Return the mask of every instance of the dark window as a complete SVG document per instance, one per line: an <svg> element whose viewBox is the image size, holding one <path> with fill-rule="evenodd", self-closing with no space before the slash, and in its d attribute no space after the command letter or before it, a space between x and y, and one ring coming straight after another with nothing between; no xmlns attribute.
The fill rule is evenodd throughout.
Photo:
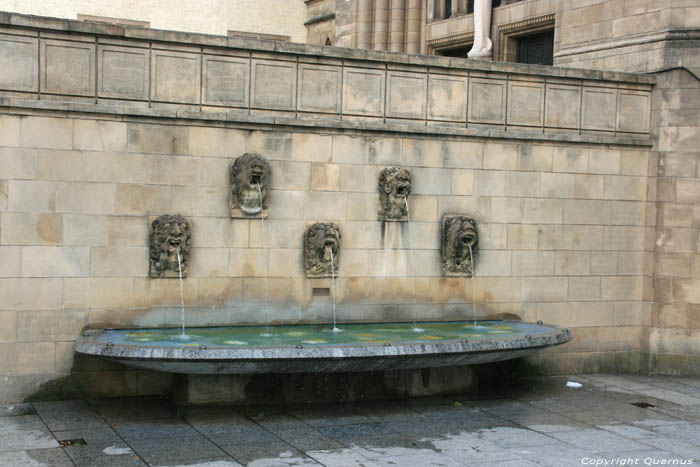
<svg viewBox="0 0 700 467"><path fill-rule="evenodd" d="M452 0L445 0L445 7L444 18L449 18L452 14Z"/></svg>
<svg viewBox="0 0 700 467"><path fill-rule="evenodd" d="M518 51L517 62L530 64L553 65L553 47L554 31L548 31L546 32L527 36L517 39L518 43Z"/></svg>
<svg viewBox="0 0 700 467"><path fill-rule="evenodd" d="M330 46L332 45L331 41L329 37L326 37L325 44L323 45Z"/></svg>
<svg viewBox="0 0 700 467"><path fill-rule="evenodd" d="M471 48L471 44L467 46L462 46L453 48L437 50L436 55L444 56L455 57L467 58L468 53Z"/></svg>

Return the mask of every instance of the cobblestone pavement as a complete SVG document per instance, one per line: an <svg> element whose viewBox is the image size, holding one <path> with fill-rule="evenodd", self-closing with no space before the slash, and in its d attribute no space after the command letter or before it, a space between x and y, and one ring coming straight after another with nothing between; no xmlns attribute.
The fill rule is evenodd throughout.
<svg viewBox="0 0 700 467"><path fill-rule="evenodd" d="M0 406L0 466L161 466L194 465L211 467L244 465L259 466L298 465L355 466L501 466L505 467L603 465L700 465L700 379L627 375L587 375L562 377L544 377L513 381L486 393L372 403L275 407L214 407L177 409L162 399L79 400ZM582 383L580 388L566 387L569 381Z"/></svg>

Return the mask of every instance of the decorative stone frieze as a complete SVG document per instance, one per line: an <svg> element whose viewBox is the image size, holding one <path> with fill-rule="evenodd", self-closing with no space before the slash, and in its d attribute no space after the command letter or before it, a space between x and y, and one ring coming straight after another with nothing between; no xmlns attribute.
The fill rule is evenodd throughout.
<svg viewBox="0 0 700 467"><path fill-rule="evenodd" d="M462 215L446 214L442 220L441 261L442 273L446 276L463 276L472 277L474 274L474 265L478 252L478 234L475 221L468 217Z"/></svg>
<svg viewBox="0 0 700 467"><path fill-rule="evenodd" d="M180 278L180 270L183 278L187 276L189 261L191 234L190 222L184 217L180 215L162 215L153 220L150 227L149 274L150 278Z"/></svg>
<svg viewBox="0 0 700 467"><path fill-rule="evenodd" d="M409 170L405 168L395 167L389 167L382 170L379 177L379 196L380 200L378 216L379 220L390 221L409 221L407 198L411 192L411 174Z"/></svg>
<svg viewBox="0 0 700 467"><path fill-rule="evenodd" d="M267 200L270 171L270 166L264 157L258 154L247 153L234 160L231 170L230 214L232 218L267 218Z"/></svg>
<svg viewBox="0 0 700 467"><path fill-rule="evenodd" d="M341 231L337 224L330 222L318 222L310 225L305 234L304 241L304 262L306 278L325 278L338 276L338 261L341 236Z"/></svg>

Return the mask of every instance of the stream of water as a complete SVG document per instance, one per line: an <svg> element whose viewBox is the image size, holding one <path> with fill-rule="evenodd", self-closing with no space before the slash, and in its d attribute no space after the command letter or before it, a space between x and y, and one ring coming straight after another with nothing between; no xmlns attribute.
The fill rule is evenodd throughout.
<svg viewBox="0 0 700 467"><path fill-rule="evenodd" d="M413 319L413 331L417 333L425 331L422 329L417 327L416 322L416 310L415 287L415 280L413 268L413 257L412 238L411 221L407 195L404 197L407 215L408 233L409 257L409 274L411 278L412 309Z"/></svg>
<svg viewBox="0 0 700 467"><path fill-rule="evenodd" d="M335 333L343 331L337 327L336 323L336 280L334 268L334 261L333 248L330 249L331 269L332 296L333 300L333 327L332 331Z"/></svg>
<svg viewBox="0 0 700 467"><path fill-rule="evenodd" d="M177 254L179 277L180 294L181 308L181 323L182 331L181 336L182 340L186 340L187 338L185 327L184 297L183 286L182 269L180 249L178 246L177 250Z"/></svg>

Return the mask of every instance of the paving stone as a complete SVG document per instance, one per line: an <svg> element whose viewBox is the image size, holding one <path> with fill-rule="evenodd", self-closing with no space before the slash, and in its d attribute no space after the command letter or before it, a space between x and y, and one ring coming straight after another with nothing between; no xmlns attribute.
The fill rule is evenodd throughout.
<svg viewBox="0 0 700 467"><path fill-rule="evenodd" d="M23 416L5 417L0 418L0 452L41 449L56 448L59 444L50 433L48 429L38 415L21 415Z"/></svg>
<svg viewBox="0 0 700 467"><path fill-rule="evenodd" d="M271 443L254 443L250 444L238 443L227 445L220 445L220 447L241 464L248 465L254 461L259 461L260 464L269 465L275 460L280 460L283 462L288 462L292 459L298 459L302 460L307 459L312 460L299 451L288 444L280 441Z"/></svg>
<svg viewBox="0 0 700 467"><path fill-rule="evenodd" d="M360 424L355 424L339 425L320 427L319 430L323 435L342 443L347 443L358 442L363 440L390 437L398 437L399 433L388 424L384 423L362 423Z"/></svg>
<svg viewBox="0 0 700 467"><path fill-rule="evenodd" d="M144 398L118 398L120 399L100 400L95 400L90 402L91 406L106 420L110 423L118 423L124 421L151 420L156 420L172 418L176 417L176 411L170 403L162 399Z"/></svg>
<svg viewBox="0 0 700 467"><path fill-rule="evenodd" d="M31 403L20 403L16 404L4 406L0 406L0 417L10 417L22 415L35 415L36 411Z"/></svg>
<svg viewBox="0 0 700 467"><path fill-rule="evenodd" d="M343 448L344 445L334 440L323 435L318 431L311 428L297 428L293 429L286 429L273 432L276 436L298 449L302 451L306 451L311 449L324 450L329 450Z"/></svg>
<svg viewBox="0 0 700 467"><path fill-rule="evenodd" d="M73 430L85 428L93 428L106 427L107 423L84 401L80 400L72 400L72 401L38 402L33 405L43 420L52 431L58 431Z"/></svg>
<svg viewBox="0 0 700 467"><path fill-rule="evenodd" d="M62 431L53 432L58 441L73 440L84 440L87 444L64 446L64 451L77 465L101 465L105 464L120 465L143 465L143 463L132 450L111 427L105 428L96 428L80 430Z"/></svg>
<svg viewBox="0 0 700 467"><path fill-rule="evenodd" d="M446 455L436 452L427 453L421 452L420 453L416 453L399 456L374 459L372 461L382 466L420 467L429 466L462 467L466 464L454 460Z"/></svg>
<svg viewBox="0 0 700 467"><path fill-rule="evenodd" d="M350 449L319 450L307 451L307 454L313 459L325 466L350 467L377 467L379 464L369 460L365 457Z"/></svg>
<svg viewBox="0 0 700 467"><path fill-rule="evenodd" d="M679 425L664 425L651 428L656 437L662 436L674 439L682 440L695 445L700 446L700 426L696 424L692 425L688 424L681 424Z"/></svg>
<svg viewBox="0 0 700 467"><path fill-rule="evenodd" d="M597 425L596 428L612 432L633 440L641 440L643 439L661 437L658 433L635 426L624 424L613 424L611 425Z"/></svg>
<svg viewBox="0 0 700 467"><path fill-rule="evenodd" d="M700 405L700 397L695 397L691 395L681 393L676 391L665 389L645 389L638 391L642 394L649 397L653 397L685 406L690 405Z"/></svg>
<svg viewBox="0 0 700 467"><path fill-rule="evenodd" d="M643 444L637 442L607 431L595 429L580 430L567 432L549 433L551 437L565 442L575 446L584 446L592 452L602 452L626 450L642 450L647 447Z"/></svg>
<svg viewBox="0 0 700 467"><path fill-rule="evenodd" d="M441 439L434 439L430 440L431 444L441 452L451 458L456 460L468 462L481 462L504 461L516 459L522 459L522 457L511 450L505 449L489 441L480 438L476 435L472 433L460 433Z"/></svg>
<svg viewBox="0 0 700 467"><path fill-rule="evenodd" d="M700 460L700 447L697 443L692 444L683 440L676 439L665 437L660 438L646 439L642 441L644 443L655 448L672 453L674 455L687 459Z"/></svg>
<svg viewBox="0 0 700 467"><path fill-rule="evenodd" d="M58 447L53 449L22 450L7 452L0 452L0 466L17 467L40 467L44 466L59 467L71 467L74 465L66 454Z"/></svg>

